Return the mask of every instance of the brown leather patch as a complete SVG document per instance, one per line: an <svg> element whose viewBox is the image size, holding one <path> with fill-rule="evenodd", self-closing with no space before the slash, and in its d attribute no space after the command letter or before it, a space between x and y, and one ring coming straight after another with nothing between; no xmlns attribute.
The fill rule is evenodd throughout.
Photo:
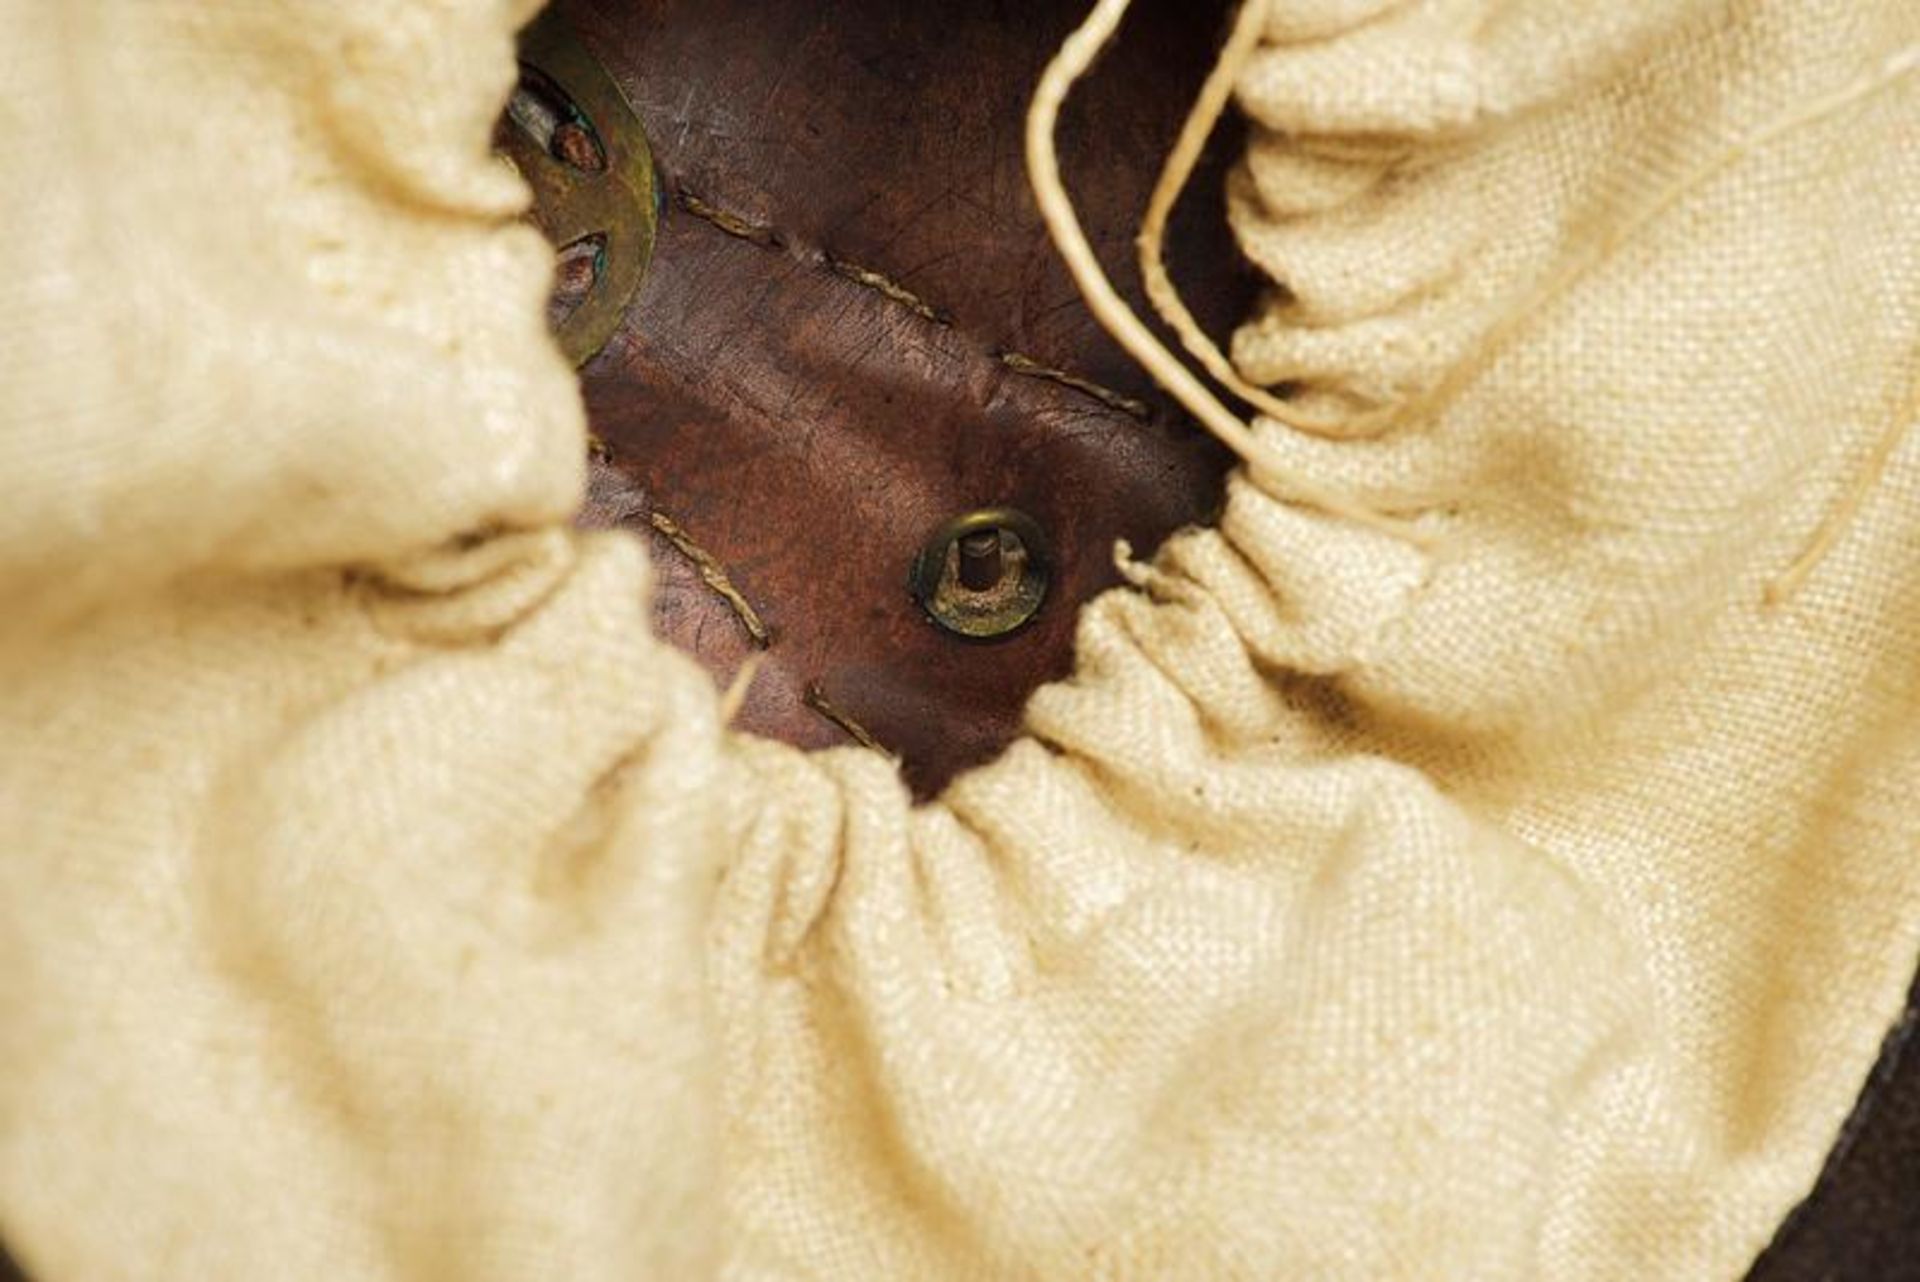
<svg viewBox="0 0 1920 1282"><path fill-rule="evenodd" d="M769 630L764 663L736 725L810 747L852 742L849 720L899 759L922 795L1009 742L1031 689L1068 671L1076 606L1112 583L1115 540L1147 553L1174 529L1212 514L1228 459L1147 380L1090 319L1037 219L1025 173L1021 139L1028 94L1051 50L1082 15L1080 0L1023 5L910 3L823 7L805 0L722 0L694 5L572 0L559 13L612 72L646 126L667 195L650 273L626 323L583 375L593 427L603 446L588 523L625 525L653 533L659 628L727 682L759 645L681 547L652 531L651 513L662 512L719 566ZM1062 145L1084 217L1115 279L1132 287L1132 237L1159 165L1215 55L1216 22L1194 20L1193 6L1154 0L1129 17L1125 37L1070 105ZM908 588L920 547L954 515L1008 505L1038 522L1050 550L1051 585L1037 616L1016 634L987 642L963 640L932 623ZM1225 230L1220 183L1239 139L1225 129L1178 220L1174 268L1215 333L1228 331L1256 290Z"/></svg>

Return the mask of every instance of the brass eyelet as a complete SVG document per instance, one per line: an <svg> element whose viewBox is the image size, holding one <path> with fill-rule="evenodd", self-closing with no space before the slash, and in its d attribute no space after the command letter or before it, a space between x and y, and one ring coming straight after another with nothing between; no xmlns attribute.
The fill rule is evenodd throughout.
<svg viewBox="0 0 1920 1282"><path fill-rule="evenodd" d="M912 593L930 618L948 632L969 640L992 640L1009 636L1030 621L1039 611L1047 593L1051 572L1044 534L1032 518L1010 507L990 507L967 512L947 522L928 540L916 558L911 575Z"/></svg>

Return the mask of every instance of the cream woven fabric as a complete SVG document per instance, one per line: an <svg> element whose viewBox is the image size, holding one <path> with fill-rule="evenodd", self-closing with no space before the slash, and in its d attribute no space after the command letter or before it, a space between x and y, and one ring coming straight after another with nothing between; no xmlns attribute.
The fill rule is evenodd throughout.
<svg viewBox="0 0 1920 1282"><path fill-rule="evenodd" d="M566 532L582 484L580 405L541 329L548 251L512 218L524 194L486 150L526 3L0 0L0 834L0 1233L42 1279L271 1279L1723 1278L1737 1276L1815 1175L1915 967L1920 911L1920 433L1911 432L1920 313L1919 9L1909 0L1279 0L1240 94L1258 128L1233 211L1249 255L1289 286L1234 342L1250 376L1298 380L1331 417L1395 410L1376 439L1267 438L1309 473L1416 517L1425 543L1354 528L1235 483L1220 528L1184 534L1083 615L1076 676L1035 696L1027 739L920 810L877 756L800 753L727 734L709 681L648 635L643 553L624 537ZM1762 597L1824 527L1833 547L1784 601Z"/></svg>

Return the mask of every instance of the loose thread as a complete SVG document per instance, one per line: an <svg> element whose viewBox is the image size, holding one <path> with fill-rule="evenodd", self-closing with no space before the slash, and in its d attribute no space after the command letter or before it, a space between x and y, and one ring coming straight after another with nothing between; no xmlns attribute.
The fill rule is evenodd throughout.
<svg viewBox="0 0 1920 1282"><path fill-rule="evenodd" d="M1126 583L1158 600L1196 604L1204 593L1189 582L1159 569L1152 561L1138 559L1130 540L1120 539L1113 544L1111 561L1115 570Z"/></svg>
<svg viewBox="0 0 1920 1282"><path fill-rule="evenodd" d="M803 695L803 704L836 725L863 747L890 757L894 755L884 748L873 735L850 714L828 697L819 682L811 682L805 688Z"/></svg>
<svg viewBox="0 0 1920 1282"><path fill-rule="evenodd" d="M731 724L743 708L752 686L762 667L766 656L764 652L755 652L748 655L737 670L725 691L720 702L720 721L723 726Z"/></svg>
<svg viewBox="0 0 1920 1282"><path fill-rule="evenodd" d="M756 645L763 650L770 645L770 632L755 609L738 590L719 561L693 540L686 530L670 517L660 511L652 511L649 517L652 527L667 539L694 564L705 583L728 603Z"/></svg>
<svg viewBox="0 0 1920 1282"><path fill-rule="evenodd" d="M1806 546L1788 567L1766 585L1762 594L1763 605L1770 609L1789 602L1828 556L1863 508L1869 496L1884 477L1894 451L1920 414L1920 391L1914 397L1881 436L1865 463L1820 522Z"/></svg>

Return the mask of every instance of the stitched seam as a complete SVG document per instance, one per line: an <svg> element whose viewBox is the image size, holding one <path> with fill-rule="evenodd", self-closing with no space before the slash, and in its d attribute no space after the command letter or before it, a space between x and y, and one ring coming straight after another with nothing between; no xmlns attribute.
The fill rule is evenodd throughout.
<svg viewBox="0 0 1920 1282"><path fill-rule="evenodd" d="M1152 420L1153 408L1144 401L1119 392L1089 378L1021 353L997 346L988 349L988 355L1011 373L1055 384L1143 422ZM875 293L930 324L951 329L952 314L882 271L847 260L825 250L809 257L812 264ZM723 208L680 186L675 195L679 208L730 236L770 250L786 249L798 242L769 223L752 220Z"/></svg>

